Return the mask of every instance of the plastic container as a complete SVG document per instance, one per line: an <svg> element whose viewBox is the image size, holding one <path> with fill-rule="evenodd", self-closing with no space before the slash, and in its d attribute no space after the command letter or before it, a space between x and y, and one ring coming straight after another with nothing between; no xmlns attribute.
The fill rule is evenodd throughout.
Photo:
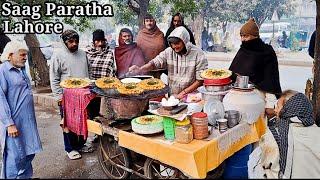
<svg viewBox="0 0 320 180"><path fill-rule="evenodd" d="M252 144L249 144L237 152L226 160L226 164L223 175L223 178L228 179L247 179L248 177L248 168L247 163L249 159L249 155L251 154L252 150Z"/></svg>
<svg viewBox="0 0 320 180"><path fill-rule="evenodd" d="M192 125L188 124L190 125L180 126L176 126L175 129L175 141L181 143L187 144L191 142L193 139L193 130Z"/></svg>
<svg viewBox="0 0 320 180"><path fill-rule="evenodd" d="M193 129L193 134L194 138L199 140L207 138L209 136L208 129L208 119L207 114L202 112L200 112L192 114L191 118L191 122Z"/></svg>
<svg viewBox="0 0 320 180"><path fill-rule="evenodd" d="M164 135L165 139L170 140L174 140L175 138L175 120L171 118L167 117L163 117L163 121Z"/></svg>
<svg viewBox="0 0 320 180"><path fill-rule="evenodd" d="M177 142L186 144L191 142L193 139L193 129L191 123L190 125L190 120L187 118L186 118L182 121L176 121L175 132L175 141Z"/></svg>

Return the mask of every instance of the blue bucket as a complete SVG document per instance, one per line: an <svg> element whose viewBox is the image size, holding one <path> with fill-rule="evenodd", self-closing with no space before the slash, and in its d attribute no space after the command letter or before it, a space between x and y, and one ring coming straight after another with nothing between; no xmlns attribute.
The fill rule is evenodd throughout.
<svg viewBox="0 0 320 180"><path fill-rule="evenodd" d="M226 160L226 166L223 174L223 178L228 179L247 179L248 177L248 170L247 163L249 159L249 155L251 154L252 150L252 144L249 144L237 152Z"/></svg>

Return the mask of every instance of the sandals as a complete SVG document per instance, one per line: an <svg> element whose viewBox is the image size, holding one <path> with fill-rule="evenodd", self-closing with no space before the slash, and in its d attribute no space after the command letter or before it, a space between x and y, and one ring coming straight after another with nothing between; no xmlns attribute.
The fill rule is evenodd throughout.
<svg viewBox="0 0 320 180"><path fill-rule="evenodd" d="M95 149L91 146L93 145L84 145L79 151L79 152L84 153L90 153L94 152Z"/></svg>
<svg viewBox="0 0 320 180"><path fill-rule="evenodd" d="M73 150L71 152L67 152L67 154L69 158L69 159L73 160L80 159L81 158L81 154L77 151Z"/></svg>

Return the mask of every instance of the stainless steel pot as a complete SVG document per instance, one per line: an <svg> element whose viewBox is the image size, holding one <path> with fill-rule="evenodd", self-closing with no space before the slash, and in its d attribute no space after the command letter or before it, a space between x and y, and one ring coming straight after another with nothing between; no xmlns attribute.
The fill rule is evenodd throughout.
<svg viewBox="0 0 320 180"><path fill-rule="evenodd" d="M239 111L233 110L227 110L229 111L225 111L225 117L228 121L228 127L231 128L237 125L241 121L242 117Z"/></svg>
<svg viewBox="0 0 320 180"><path fill-rule="evenodd" d="M229 85L224 85L220 86L216 85L205 85L205 89L209 92L212 92L225 91L231 88L230 87Z"/></svg>
<svg viewBox="0 0 320 180"><path fill-rule="evenodd" d="M204 86L202 86L197 89L202 95L202 99L206 101L207 101L211 98L216 99L222 102L222 101L224 97L229 91L229 90L224 91L212 92L206 90Z"/></svg>

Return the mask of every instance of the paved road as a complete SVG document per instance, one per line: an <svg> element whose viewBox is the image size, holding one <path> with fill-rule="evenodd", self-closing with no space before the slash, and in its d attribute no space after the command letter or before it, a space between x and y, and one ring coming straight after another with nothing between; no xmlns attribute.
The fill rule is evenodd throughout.
<svg viewBox="0 0 320 180"><path fill-rule="evenodd" d="M63 138L61 130L59 126L59 120L60 118L57 111L38 106L36 106L36 113L39 131L43 147L43 151L37 155L33 162L34 170L34 177L37 178L72 178L97 179L106 178L100 166L97 158L96 151L93 153L84 154L80 160L69 160L64 150L63 142ZM91 134L90 138L93 136Z"/></svg>
<svg viewBox="0 0 320 180"><path fill-rule="evenodd" d="M59 123L60 116L59 116L57 111L52 109L47 108L36 105L36 114L39 132L43 148L43 150L41 153L37 154L33 162L34 174L33 178L47 178L60 179L64 178L68 179L72 178L79 179L105 179L106 177L101 168L97 156L96 151L92 153L84 154L81 159L77 160L69 160L64 150L62 132ZM89 138L93 138L91 134ZM92 144L95 146L98 144ZM0 166L1 169L1 163Z"/></svg>

